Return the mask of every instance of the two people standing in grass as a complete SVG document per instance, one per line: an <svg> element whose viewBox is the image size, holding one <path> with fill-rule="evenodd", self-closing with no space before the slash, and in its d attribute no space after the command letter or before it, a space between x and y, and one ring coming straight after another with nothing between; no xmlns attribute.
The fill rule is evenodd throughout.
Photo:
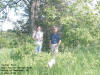
<svg viewBox="0 0 100 75"><path fill-rule="evenodd" d="M50 47L52 51L53 55L54 53L58 53L58 48L61 42L61 37L58 33L58 28L55 26L53 26L53 32L50 37ZM41 31L41 27L39 26L38 25L37 30L33 35L32 37L35 39L35 43L37 44L36 51L38 53L40 53L42 48L43 38L43 32Z"/></svg>

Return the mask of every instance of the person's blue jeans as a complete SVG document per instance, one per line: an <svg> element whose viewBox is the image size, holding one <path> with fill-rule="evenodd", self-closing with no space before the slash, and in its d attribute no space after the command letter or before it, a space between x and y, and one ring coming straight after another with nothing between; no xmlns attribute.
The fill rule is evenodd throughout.
<svg viewBox="0 0 100 75"><path fill-rule="evenodd" d="M36 49L36 52L39 53L40 53L42 48L42 44L40 45L38 45Z"/></svg>

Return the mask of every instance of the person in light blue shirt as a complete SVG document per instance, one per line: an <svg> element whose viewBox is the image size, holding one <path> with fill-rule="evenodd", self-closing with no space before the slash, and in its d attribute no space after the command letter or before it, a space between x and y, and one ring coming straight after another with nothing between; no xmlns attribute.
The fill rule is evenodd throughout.
<svg viewBox="0 0 100 75"><path fill-rule="evenodd" d="M50 37L50 47L53 53L58 53L58 48L61 42L61 37L58 33L58 29L55 25L53 28L53 32Z"/></svg>

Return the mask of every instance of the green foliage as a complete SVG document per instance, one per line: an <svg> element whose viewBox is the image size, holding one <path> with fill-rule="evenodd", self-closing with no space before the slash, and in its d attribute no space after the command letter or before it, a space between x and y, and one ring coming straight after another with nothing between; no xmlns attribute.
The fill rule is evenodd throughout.
<svg viewBox="0 0 100 75"><path fill-rule="evenodd" d="M50 42L48 41L51 33L52 33L52 26L56 25L56 26L60 27L61 30L60 31L62 34L62 46L75 47L79 46L77 45L85 46L93 44L95 41L96 43L100 41L99 38L100 40L100 34L99 36L100 32L99 33L100 24L99 19L100 19L99 15L97 15L94 11L99 9L90 9L92 8L88 6L87 3L90 4L91 2L91 0L86 0L80 1L82 0L72 1L62 1L64 0L60 1L61 0L50 1L48 0L46 5L41 5L41 9L40 14L39 16L43 16L42 19L42 20L37 21L38 23L36 24L42 25L46 36L44 36L44 41L45 47L49 47L47 46L48 45L46 44ZM48 49L50 48L46 48Z"/></svg>
<svg viewBox="0 0 100 75"><path fill-rule="evenodd" d="M27 43L26 44L19 46L21 47L16 48L11 52L10 57L11 59L16 60L24 58L25 56L32 55L33 54L35 50L35 46L33 44Z"/></svg>
<svg viewBox="0 0 100 75"><path fill-rule="evenodd" d="M74 48L65 49L66 52L62 53L60 52L55 58L56 63L51 69L48 65L49 60L50 61L52 57L51 54L50 54L43 52L39 54L35 54L34 50L32 53L33 54L24 55L23 53L25 52L21 49L25 47L15 48L14 48L8 49L10 48L0 49L0 56L1 54L0 59L3 61L0 61L0 65L3 64L16 64L16 67L33 67L27 71L17 72L16 75L33 75L31 74L36 75L67 75L65 74L72 75L74 74L79 75L81 74L82 75L88 74L91 75L99 75L100 73L99 68L100 70L100 47L99 45L97 46L98 45L94 46L82 47L80 45L79 47L72 49ZM27 49L29 49L28 47L31 45L26 45L27 47ZM5 75L1 72L0 73L1 75Z"/></svg>
<svg viewBox="0 0 100 75"><path fill-rule="evenodd" d="M98 17L97 16L92 14L93 15L88 15L87 13L84 17L84 15L79 17L77 16L72 17L74 16L67 16L66 18L62 18L61 21L63 25L63 29L62 27L64 33L63 34L64 38L63 36L63 41L65 41L65 44L69 46L73 45L71 46L77 46L78 44L82 45L86 45L89 44L94 43L94 41L98 40L98 37L100 38L100 36L98 36L98 35L99 31L98 33L97 22L97 20L95 22L94 19L93 17L95 17L95 19L98 19ZM81 18L80 19L80 20L77 19Z"/></svg>
<svg viewBox="0 0 100 75"><path fill-rule="evenodd" d="M0 48L6 48L4 47L8 48L6 47L11 48L16 48L21 46L22 45L28 44L27 43L32 45L34 42L34 41L30 35L17 32L3 32L1 36L0 37L1 38L0 41L1 45L0 43Z"/></svg>
<svg viewBox="0 0 100 75"><path fill-rule="evenodd" d="M64 47L65 43L65 42L61 44L62 46L60 47L63 47L58 49L62 52L60 52L58 53L55 58L56 63L51 69L48 65L48 63L52 58L52 57L51 53L44 52L45 50L38 54L35 53L35 47L34 42L30 36L30 35L20 33L10 32L3 32L3 34L4 35L0 36L2 40L0 40L1 41L8 41L4 43L2 42L4 44L0 49L0 67L2 63L3 64L16 64L16 67L30 67L32 68L27 71L17 72L16 75L48 75L67 75L65 74L72 75L74 74L79 75L83 75L87 74L92 75L99 75L100 73L99 71L100 67L99 68L100 62L100 46L96 44L93 44L86 47L79 45L78 46L74 48L70 48L66 46L66 48ZM13 43L9 45L9 42L15 42L16 40L17 44ZM5 75L1 72L0 73L1 75ZM72 33L71 30L70 32ZM78 33L73 33L76 34ZM75 37L77 36L72 36ZM86 32L85 33L86 35ZM10 46L7 46L8 45Z"/></svg>
<svg viewBox="0 0 100 75"><path fill-rule="evenodd" d="M14 60L17 60L22 58L22 52L20 48L17 49L17 47L15 51L14 49L10 54L10 58Z"/></svg>
<svg viewBox="0 0 100 75"><path fill-rule="evenodd" d="M29 36L31 35L26 34L11 32L3 32L1 36L0 37L1 38L0 41L0 47L1 49L6 48L12 48L12 52L10 54L10 58L14 60L18 60L21 59L26 55L32 55L32 51L34 54L35 49L34 40Z"/></svg>
<svg viewBox="0 0 100 75"><path fill-rule="evenodd" d="M86 46L95 42L99 42L100 40L100 30L99 32L100 24L100 20L99 22L100 16L99 18L100 14L99 10L100 8L100 2L98 1L94 8L90 7L92 0L78 0L74 1L66 0L46 0L48 1L44 1L44 3L41 2L40 6L40 10L38 14L38 19L36 19L34 24L39 25L43 27L44 35L44 50L48 50L49 48L48 44L49 42L50 35L52 32L52 26L56 25L56 26L60 27L61 30L60 31L62 34L62 38L63 46L74 47L78 46L79 45ZM21 30L21 32L31 32L31 27L29 19L30 21L29 17L27 22L27 24L23 18L22 21L17 21L18 25L19 23L20 25L19 29L18 27L19 31ZM9 47L16 47L21 44L23 44L25 40L20 38L16 38L13 40L10 41L12 42L7 42L10 44ZM23 7L24 10L25 8L25 13L23 14L24 18L26 15L27 17L31 16L30 8L29 10L27 7ZM21 4L19 3L23 3L22 1L15 5L18 5L16 6L21 7L25 5L24 4L21 6ZM6 44L3 40L2 45L3 46L8 46L7 43ZM20 44L19 41L22 41ZM18 28L17 27L15 28L16 29ZM15 2L10 2L13 3ZM3 6L2 4L1 7ZM15 0L11 0L13 1Z"/></svg>
<svg viewBox="0 0 100 75"><path fill-rule="evenodd" d="M61 20L60 20L63 26L62 27L63 37L62 41L63 39L63 43L69 47L75 47L79 45L83 45L86 46L90 44L92 44L97 41L99 42L99 40L100 36L97 34L100 34L98 30L100 22L98 22L100 18L100 17L96 16L98 15L93 12L95 11L93 11L87 6L85 6L81 4L82 5L82 9L79 10L75 8L72 9L74 10L69 9L73 14L62 17ZM81 3L77 3L76 8L78 4L79 4Z"/></svg>

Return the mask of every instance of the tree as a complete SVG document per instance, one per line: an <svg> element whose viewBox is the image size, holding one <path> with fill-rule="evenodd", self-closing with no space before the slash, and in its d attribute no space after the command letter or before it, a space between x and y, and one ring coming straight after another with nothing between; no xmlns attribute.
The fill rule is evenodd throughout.
<svg viewBox="0 0 100 75"><path fill-rule="evenodd" d="M29 14L28 15L29 15L29 20L28 20L29 21L29 24L30 26L29 27L32 28L30 30L31 33L33 30L36 29L35 22L38 17L39 6L40 6L40 0L23 0L21 1L21 0L2 0L2 4L3 5L1 9L0 12L5 12L5 15L4 16L6 16L6 17L4 17L5 18L7 17L7 12L5 11L7 8L16 8L15 6L20 7L21 5L20 3L19 6L18 3L23 1L25 4L23 6L26 5L26 7L25 8L28 10ZM3 18L3 15L2 18ZM14 5L16 5L14 6ZM18 6L17 5L18 5Z"/></svg>

